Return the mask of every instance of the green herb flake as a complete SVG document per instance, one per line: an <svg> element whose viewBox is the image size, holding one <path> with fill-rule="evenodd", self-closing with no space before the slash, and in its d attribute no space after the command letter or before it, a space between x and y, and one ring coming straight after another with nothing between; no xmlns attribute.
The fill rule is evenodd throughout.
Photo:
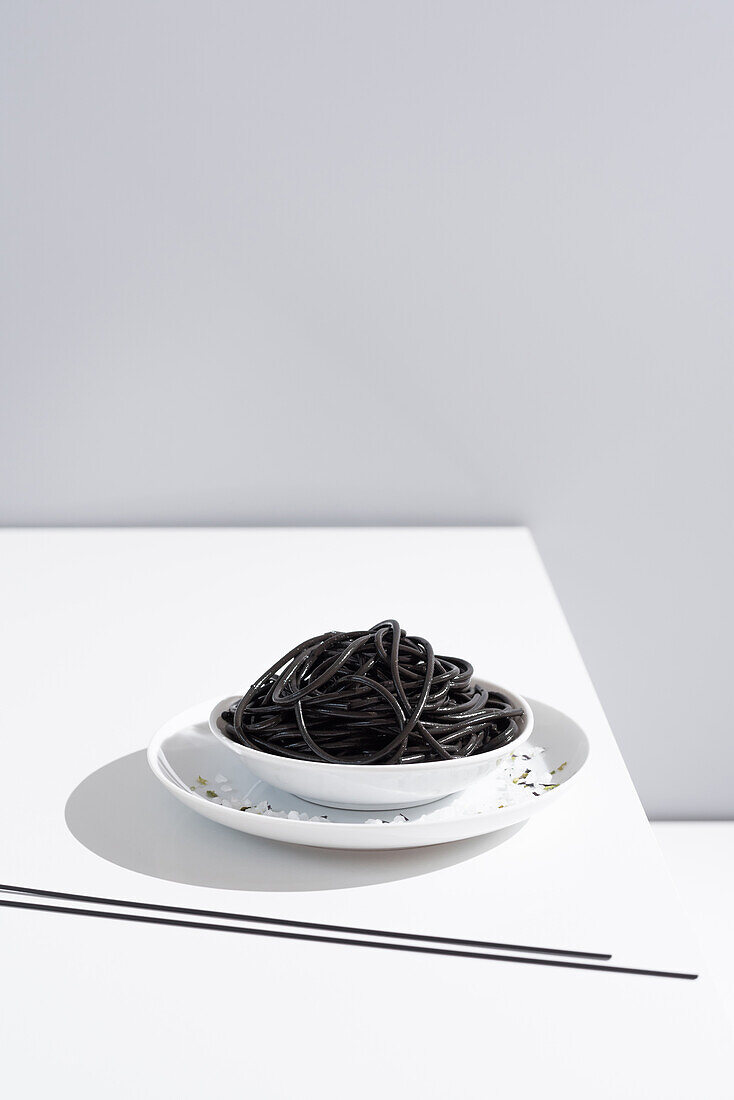
<svg viewBox="0 0 734 1100"><path fill-rule="evenodd" d="M212 798L216 798L218 793L212 790L206 790L206 796L211 799Z"/></svg>
<svg viewBox="0 0 734 1100"><path fill-rule="evenodd" d="M208 780L204 778L203 778L199 775L197 779L198 784L204 786L208 785Z"/></svg>
<svg viewBox="0 0 734 1100"><path fill-rule="evenodd" d="M196 787L192 785L191 787L190 785L190 790L195 792L196 791Z"/></svg>
<svg viewBox="0 0 734 1100"><path fill-rule="evenodd" d="M560 772L564 770L567 765L567 761L564 761L563 763L558 766L557 771Z"/></svg>

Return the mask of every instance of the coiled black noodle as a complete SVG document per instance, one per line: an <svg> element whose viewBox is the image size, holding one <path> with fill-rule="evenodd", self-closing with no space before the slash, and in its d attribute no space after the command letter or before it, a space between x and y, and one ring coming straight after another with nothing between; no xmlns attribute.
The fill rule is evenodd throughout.
<svg viewBox="0 0 734 1100"><path fill-rule="evenodd" d="M517 720L524 714L501 694L490 692L472 681L473 667L463 659L435 655L428 640L407 635L395 620L387 620L364 632L329 632L299 644L267 670L232 709L222 714L226 735L240 744L276 755L306 760L356 764L402 764L462 758L506 745L519 735Z"/></svg>

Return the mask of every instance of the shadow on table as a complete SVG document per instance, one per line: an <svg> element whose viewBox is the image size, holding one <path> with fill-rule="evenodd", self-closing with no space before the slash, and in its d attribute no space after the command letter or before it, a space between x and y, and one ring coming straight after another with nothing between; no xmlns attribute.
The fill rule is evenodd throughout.
<svg viewBox="0 0 734 1100"><path fill-rule="evenodd" d="M484 836L430 847L381 852L332 850L290 845L241 833L191 813L160 786L148 767L144 749L109 763L85 778L69 797L65 811L66 825L77 840L89 850L112 863L156 878L199 886L248 891L318 891L362 886L414 877L469 860L505 842L520 830L522 823Z"/></svg>

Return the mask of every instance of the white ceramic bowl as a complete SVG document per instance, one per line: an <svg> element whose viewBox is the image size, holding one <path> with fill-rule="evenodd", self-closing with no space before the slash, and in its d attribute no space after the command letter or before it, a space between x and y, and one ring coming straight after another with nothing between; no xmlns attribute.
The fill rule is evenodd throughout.
<svg viewBox="0 0 734 1100"><path fill-rule="evenodd" d="M481 685L502 694L525 713L519 721L520 733L509 745L462 759L398 765L372 765L338 764L281 757L243 746L228 738L221 723L221 714L240 699L241 695L227 697L215 705L208 723L214 735L233 752L244 758L249 769L259 778L280 789L310 802L337 808L367 810L399 809L433 802L464 789L494 770L499 760L530 738L534 723L532 711L525 699L503 687L478 679Z"/></svg>

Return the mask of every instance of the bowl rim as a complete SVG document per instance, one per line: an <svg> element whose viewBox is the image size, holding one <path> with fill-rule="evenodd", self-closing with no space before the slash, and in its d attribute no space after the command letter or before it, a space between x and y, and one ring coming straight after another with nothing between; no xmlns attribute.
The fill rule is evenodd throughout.
<svg viewBox="0 0 734 1100"><path fill-rule="evenodd" d="M352 774L373 775L382 773L393 774L398 769L401 774L419 769L423 772L427 769L443 769L447 771L480 763L508 753L528 740L534 730L534 714L526 699L518 693L483 678L474 676L474 681L482 686L503 694L523 708L526 716L525 726L517 737L505 745L475 755L448 760L424 761L398 765L392 764L356 764L322 761L302 760L270 753L234 742L218 727L218 721L223 711L242 698L242 693L225 697L217 702L210 712L208 723L210 730L217 739L233 751L245 757L253 757L258 760L267 759L285 767L289 766L300 769L338 769L341 774L349 770Z"/></svg>

